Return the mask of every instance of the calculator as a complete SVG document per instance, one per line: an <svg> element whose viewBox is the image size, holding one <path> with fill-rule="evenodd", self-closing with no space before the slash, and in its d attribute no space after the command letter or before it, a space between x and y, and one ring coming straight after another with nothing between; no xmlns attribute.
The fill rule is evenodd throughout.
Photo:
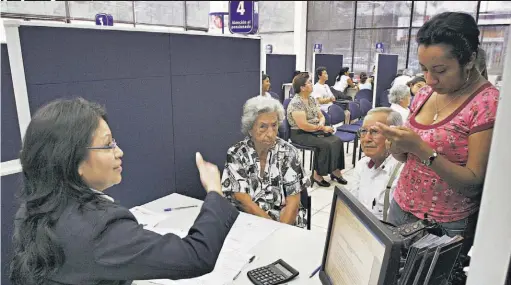
<svg viewBox="0 0 511 285"><path fill-rule="evenodd" d="M293 268L281 259L280 259L275 262L266 266L260 267L247 272L247 277L251 280L253 284L260 285L274 285L283 283L289 281L299 275L299 272Z"/></svg>

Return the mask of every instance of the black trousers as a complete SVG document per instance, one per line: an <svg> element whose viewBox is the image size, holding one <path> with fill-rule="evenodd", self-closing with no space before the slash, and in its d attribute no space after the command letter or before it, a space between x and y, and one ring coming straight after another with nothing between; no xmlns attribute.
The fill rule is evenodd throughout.
<svg viewBox="0 0 511 285"><path fill-rule="evenodd" d="M345 161L342 141L337 136L333 135L326 137L317 137L309 133L304 132L300 130L291 129L290 139L294 142L303 145L317 147L319 151L315 161L314 169L316 170L319 175L324 176L331 174L334 170L339 169L341 170L345 168Z"/></svg>

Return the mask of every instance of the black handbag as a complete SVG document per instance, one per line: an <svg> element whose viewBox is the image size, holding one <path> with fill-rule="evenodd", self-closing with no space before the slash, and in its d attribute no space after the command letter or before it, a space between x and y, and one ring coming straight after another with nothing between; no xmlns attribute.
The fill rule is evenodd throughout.
<svg viewBox="0 0 511 285"><path fill-rule="evenodd" d="M328 137L332 135L332 133L321 131L314 131L316 132L311 132L309 133L317 137Z"/></svg>

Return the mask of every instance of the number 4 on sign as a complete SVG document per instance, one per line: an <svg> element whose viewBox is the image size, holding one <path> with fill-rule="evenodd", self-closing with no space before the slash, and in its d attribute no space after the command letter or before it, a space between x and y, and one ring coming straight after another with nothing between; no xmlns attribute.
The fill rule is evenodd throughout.
<svg viewBox="0 0 511 285"><path fill-rule="evenodd" d="M239 15L244 15L245 13L244 2L246 1L240 1L237 8L237 13L241 14Z"/></svg>

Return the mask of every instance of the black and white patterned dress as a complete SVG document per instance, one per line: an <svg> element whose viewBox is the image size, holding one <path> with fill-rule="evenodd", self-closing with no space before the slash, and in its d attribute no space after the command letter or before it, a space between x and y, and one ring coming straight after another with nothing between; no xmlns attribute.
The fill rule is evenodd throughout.
<svg viewBox="0 0 511 285"><path fill-rule="evenodd" d="M279 221L281 212L285 205L285 197L297 194L310 185L309 177L305 177L298 152L295 147L281 139L277 138L275 146L270 149L268 155L263 177L260 177L260 161L251 138L247 138L228 149L226 162L222 177L222 190L227 198L240 210L242 210L241 204L234 198L233 194L241 192L249 194L254 202L270 216L274 220ZM306 209L300 204L299 210L295 223L296 226L304 228L307 224L307 220Z"/></svg>

